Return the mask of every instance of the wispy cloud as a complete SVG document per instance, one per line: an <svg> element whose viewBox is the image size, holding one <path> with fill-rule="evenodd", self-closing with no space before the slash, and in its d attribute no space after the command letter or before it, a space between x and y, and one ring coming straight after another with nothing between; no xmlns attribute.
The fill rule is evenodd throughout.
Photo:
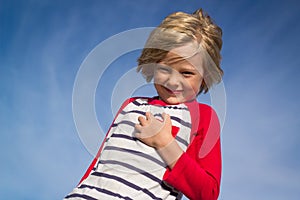
<svg viewBox="0 0 300 200"><path fill-rule="evenodd" d="M121 1L107 3L97 2L92 4L82 1L76 3L68 1L61 3L32 1L19 7L9 6L12 14L7 14L10 33L5 34L6 40L2 44L3 54L1 63L0 86L1 90L0 105L1 158L5 164L1 166L1 175L2 179L0 193L2 197L10 199L60 199L74 187L87 167L92 157L81 143L76 131L72 115L72 90L77 71L84 58L99 42L121 31L139 26L155 26L167 14L176 10L192 10L201 6L202 2L198 2L187 5L177 0L171 7L165 3L133 2L125 3ZM227 115L222 135L223 157L224 164L221 199L296 199L299 195L299 147L299 94L297 86L300 73L298 67L300 61L298 56L299 44L298 36L300 30L296 26L299 20L298 3L291 0L285 3L278 1L272 3L261 1L255 5L246 0L238 3L231 2L217 3L205 3L206 8L218 15L218 22L224 25L224 57L223 64L225 71L224 80L227 98ZM119 66L107 72L107 77L113 77L123 61L129 70L136 57L131 55L127 58L115 63ZM110 96L104 96L111 87L100 82L102 91L98 91L96 98L103 98L110 103ZM97 103L97 115L108 112ZM110 124L111 116L109 112L103 124Z"/></svg>

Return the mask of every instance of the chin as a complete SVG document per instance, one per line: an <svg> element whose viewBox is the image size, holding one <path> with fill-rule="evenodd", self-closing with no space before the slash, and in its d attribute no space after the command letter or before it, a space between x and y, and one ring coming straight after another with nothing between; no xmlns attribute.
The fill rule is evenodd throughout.
<svg viewBox="0 0 300 200"><path fill-rule="evenodd" d="M165 103L173 105L171 104L179 104L185 102L185 101L179 98L174 97L170 97L165 99L164 98Z"/></svg>
<svg viewBox="0 0 300 200"><path fill-rule="evenodd" d="M162 98L165 103L170 104L170 105L183 103L195 100L196 97L194 96L186 98L183 97L181 98L176 97L172 97Z"/></svg>

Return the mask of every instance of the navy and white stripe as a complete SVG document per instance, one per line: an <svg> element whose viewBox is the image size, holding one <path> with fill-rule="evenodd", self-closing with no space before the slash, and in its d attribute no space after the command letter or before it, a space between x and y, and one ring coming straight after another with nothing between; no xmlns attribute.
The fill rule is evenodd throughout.
<svg viewBox="0 0 300 200"><path fill-rule="evenodd" d="M72 193L65 198L68 199L141 199L145 200L150 199L162 199L171 200L180 199L181 193L162 181L167 166L155 150L155 149L144 144L134 137L135 130L134 126L138 123L138 117L142 115L144 116L146 112L151 112L155 117L160 118L162 113L165 112L171 116L172 125L179 128L176 139L183 150L186 150L190 140L191 124L190 112L185 104L163 106L149 105L147 99L138 99L128 104L117 116L111 128L97 163L91 173L78 187L74 189Z"/></svg>

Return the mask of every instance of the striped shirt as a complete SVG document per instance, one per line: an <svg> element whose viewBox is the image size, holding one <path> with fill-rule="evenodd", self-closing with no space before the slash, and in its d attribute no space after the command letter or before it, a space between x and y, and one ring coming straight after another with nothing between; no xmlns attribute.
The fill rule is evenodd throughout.
<svg viewBox="0 0 300 200"><path fill-rule="evenodd" d="M87 178L80 183L65 199L116 199L137 200L141 199L145 200L150 199L163 199L170 200L181 199L182 194L177 190L163 181L163 177L166 170L167 166L154 148L148 146L134 137L135 131L134 125L139 123L138 116L145 116L145 112L151 112L156 118L161 119L161 114L164 112L170 115L172 123L172 130L178 130L175 138L181 148L185 151L189 145L191 129L191 116L188 107L184 104L162 106L149 104L148 98L138 98L126 105L117 115L108 133L102 150L96 164Z"/></svg>

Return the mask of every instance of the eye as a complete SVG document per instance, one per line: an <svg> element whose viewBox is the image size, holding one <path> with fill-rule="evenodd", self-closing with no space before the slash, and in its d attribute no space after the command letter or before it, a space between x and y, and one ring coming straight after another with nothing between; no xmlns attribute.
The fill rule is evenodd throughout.
<svg viewBox="0 0 300 200"><path fill-rule="evenodd" d="M185 71L181 72L182 75L186 77L189 77L194 75L194 72L188 71Z"/></svg>
<svg viewBox="0 0 300 200"><path fill-rule="evenodd" d="M156 69L158 72L165 73L170 73L171 71L171 69L169 67L160 65L159 66L158 65Z"/></svg>

